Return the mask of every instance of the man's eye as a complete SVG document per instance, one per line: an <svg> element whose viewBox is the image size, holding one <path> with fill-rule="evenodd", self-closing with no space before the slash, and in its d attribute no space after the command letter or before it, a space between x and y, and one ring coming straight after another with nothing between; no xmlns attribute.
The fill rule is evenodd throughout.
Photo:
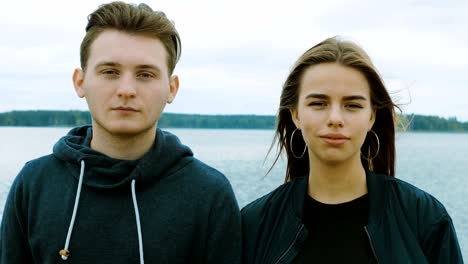
<svg viewBox="0 0 468 264"><path fill-rule="evenodd" d="M147 79L155 77L153 76L155 75L149 72L142 72L137 75L138 77Z"/></svg>
<svg viewBox="0 0 468 264"><path fill-rule="evenodd" d="M118 72L114 70L108 69L109 70L105 70L101 71L102 74L107 75L118 75Z"/></svg>

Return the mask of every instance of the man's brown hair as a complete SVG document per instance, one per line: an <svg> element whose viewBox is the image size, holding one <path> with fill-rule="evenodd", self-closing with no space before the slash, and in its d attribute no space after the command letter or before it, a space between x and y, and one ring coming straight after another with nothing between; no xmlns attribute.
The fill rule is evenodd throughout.
<svg viewBox="0 0 468 264"><path fill-rule="evenodd" d="M103 31L111 29L120 31L126 33L146 36L159 39L163 44L167 53L167 64L169 76L172 75L174 69L181 55L181 43L179 35L172 21L170 21L162 11L154 11L147 5L142 3L137 5L117 1L102 5L96 10L88 16L88 23L86 27L86 34L81 44L80 51L80 58L81 68L86 71L88 59L89 59L91 46L94 41Z"/></svg>

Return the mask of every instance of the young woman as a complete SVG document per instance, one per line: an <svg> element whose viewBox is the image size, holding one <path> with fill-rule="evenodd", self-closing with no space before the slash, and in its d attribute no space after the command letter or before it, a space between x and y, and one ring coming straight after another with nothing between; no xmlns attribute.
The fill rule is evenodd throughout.
<svg viewBox="0 0 468 264"><path fill-rule="evenodd" d="M294 65L283 87L277 121L276 138L279 150L277 160L284 151L288 157L285 183L272 192L247 205L242 211L243 225L243 263L452 263L464 263L451 219L443 205L429 194L395 177L395 107L382 80L367 54L357 44L334 37L326 40L306 51Z"/></svg>

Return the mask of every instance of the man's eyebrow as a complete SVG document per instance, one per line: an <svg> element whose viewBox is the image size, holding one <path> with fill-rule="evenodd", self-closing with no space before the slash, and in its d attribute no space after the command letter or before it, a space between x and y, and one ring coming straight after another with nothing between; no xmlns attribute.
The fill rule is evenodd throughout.
<svg viewBox="0 0 468 264"><path fill-rule="evenodd" d="M140 64L142 65L138 65L134 68L141 69L150 69L154 70L158 72L161 72L161 70L158 66L151 64Z"/></svg>
<svg viewBox="0 0 468 264"><path fill-rule="evenodd" d="M123 66L119 63L113 62L109 62L106 61L99 63L93 68L97 69L101 67L109 66L112 67L119 67Z"/></svg>
<svg viewBox="0 0 468 264"><path fill-rule="evenodd" d="M101 67L122 67L122 64L114 62L110 62L104 61L105 62L98 63L95 67L95 69L97 69ZM158 72L161 72L161 70L158 66L151 64L142 64L140 65L136 65L135 68L138 69L150 69L154 70Z"/></svg>

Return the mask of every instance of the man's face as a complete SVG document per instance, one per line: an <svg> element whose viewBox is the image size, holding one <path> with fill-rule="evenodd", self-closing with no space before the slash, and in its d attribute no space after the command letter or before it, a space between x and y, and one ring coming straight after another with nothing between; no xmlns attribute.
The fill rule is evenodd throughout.
<svg viewBox="0 0 468 264"><path fill-rule="evenodd" d="M162 42L158 39L139 35L129 34L113 30L106 30L97 37L91 46L86 72L79 69L75 70L73 79L77 95L81 98L85 97L93 119L93 129L116 136L135 136L144 133L153 133L165 105L173 101L178 90L178 76L168 77L167 53Z"/></svg>

